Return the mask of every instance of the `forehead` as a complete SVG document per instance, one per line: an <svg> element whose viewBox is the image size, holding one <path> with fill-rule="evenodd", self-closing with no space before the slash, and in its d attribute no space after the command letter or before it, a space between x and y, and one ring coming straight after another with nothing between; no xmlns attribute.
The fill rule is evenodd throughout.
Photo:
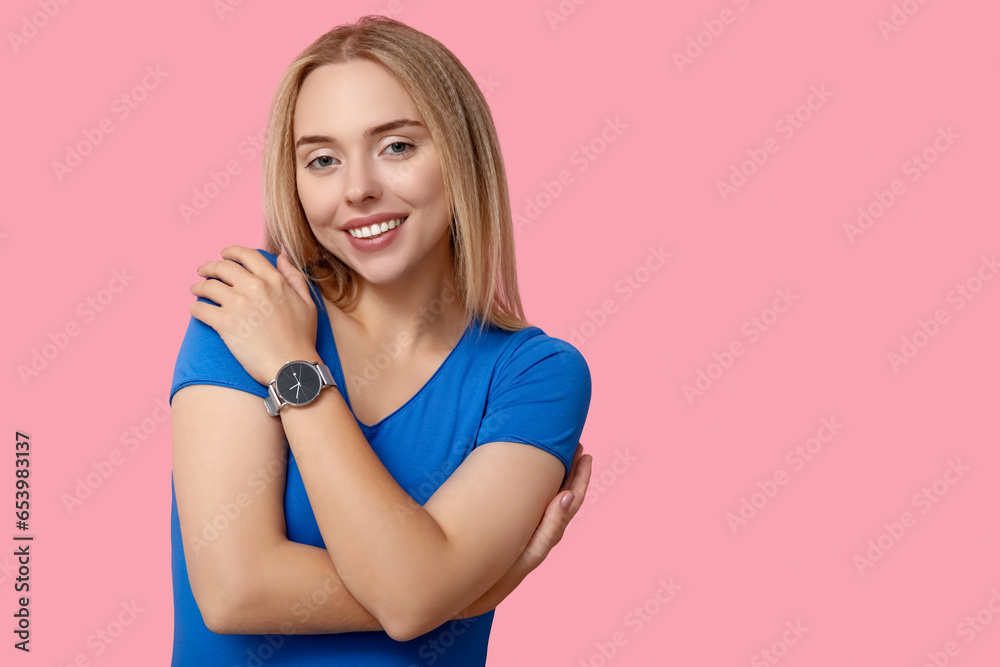
<svg viewBox="0 0 1000 667"><path fill-rule="evenodd" d="M358 136L369 127L400 118L407 118L424 122L412 99L395 78L380 66L367 60L356 60L345 63L327 64L314 69L306 76L300 87L293 117L293 131L296 137L306 134L327 134L345 137Z"/></svg>

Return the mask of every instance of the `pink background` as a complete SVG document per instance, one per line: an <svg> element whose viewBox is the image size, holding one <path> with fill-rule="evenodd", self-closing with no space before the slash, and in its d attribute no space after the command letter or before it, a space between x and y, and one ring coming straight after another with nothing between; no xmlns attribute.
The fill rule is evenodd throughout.
<svg viewBox="0 0 1000 667"><path fill-rule="evenodd" d="M168 664L172 633L169 422L159 421L188 314L194 269L231 243L260 246L259 152L252 148L280 74L298 52L326 30L366 13L386 12L438 38L457 54L486 90L501 137L516 213L535 218L516 234L520 281L529 321L581 348L592 370L594 394L583 442L596 461L588 503L550 558L498 610L489 649L492 665L927 665L996 665L1000 655L999 485L996 423L1000 286L991 266L1000 251L997 204L999 7L995 2L808 2L750 0L674 3L536 0L496 3L446 1L243 2L220 16L210 0L177 3L16 1L4 3L5 216L0 221L0 263L4 296L3 466L0 577L4 664L64 665L84 654L94 665ZM14 431L32 435L32 652L13 650ZM180 212L232 160L241 171L187 222ZM63 499L118 450L118 466L70 512ZM91 638L133 600L143 610L110 646ZM72 172L55 175L70 145L97 143ZM24 380L18 370L46 348L46 368ZM861 206L879 216L850 234ZM732 178L736 192L720 193L719 182ZM121 440L135 426L145 440ZM650 247L671 255L656 264Z"/></svg>

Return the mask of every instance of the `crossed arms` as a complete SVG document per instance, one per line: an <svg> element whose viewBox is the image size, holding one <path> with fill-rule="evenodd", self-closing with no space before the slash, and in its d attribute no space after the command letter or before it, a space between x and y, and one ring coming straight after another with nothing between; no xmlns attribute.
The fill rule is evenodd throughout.
<svg viewBox="0 0 1000 667"><path fill-rule="evenodd" d="M385 629L396 640L412 639L450 619L484 614L497 606L548 554L585 498L592 460L579 449L566 483L555 493L563 464L546 452L514 443L494 443L478 448L442 486L422 508L414 504L411 528L424 527L409 536L428 540L425 553L477 553L487 535L507 542L499 557L470 559L460 579L443 572L423 594L407 591L405 575L392 586L381 588L380 569L346 558L354 566L342 577L329 550L289 541L286 536L284 510L285 434L281 420L267 416L257 396L233 389L209 385L189 385L173 395L172 438L174 480L185 558L192 590L209 630L222 634L314 634ZM462 542L447 535L473 520L456 509L473 502L476 489L488 489L491 496L477 500L484 506L504 505L503 493L518 494L521 508L516 516L498 517L485 510L475 518L483 530ZM240 515L210 542L198 537L202 528L220 513L220 506L240 501ZM248 486L255 471L281 469L261 488ZM526 468L537 471L526 500L523 474ZM312 504L317 502L306 478L308 463L297 454ZM565 509L560 503L566 490L573 490L573 502ZM315 511L322 531L322 516L337 508ZM433 608L421 602L432 597L439 601ZM518 470L518 484L510 484L513 470ZM420 571L411 569L408 576L417 577Z"/></svg>

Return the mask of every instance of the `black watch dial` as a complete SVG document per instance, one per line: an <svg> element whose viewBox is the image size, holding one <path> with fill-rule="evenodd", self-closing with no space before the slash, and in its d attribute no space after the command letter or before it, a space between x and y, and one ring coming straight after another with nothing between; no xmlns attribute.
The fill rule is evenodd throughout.
<svg viewBox="0 0 1000 667"><path fill-rule="evenodd" d="M303 362L291 362L283 367L279 372L276 379L276 390L280 397L289 404L297 406L308 404L318 396L321 388L321 381L319 373L313 365Z"/></svg>

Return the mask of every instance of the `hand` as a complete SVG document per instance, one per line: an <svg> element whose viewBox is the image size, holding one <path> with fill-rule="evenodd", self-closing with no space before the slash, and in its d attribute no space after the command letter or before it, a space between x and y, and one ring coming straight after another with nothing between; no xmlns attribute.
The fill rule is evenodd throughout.
<svg viewBox="0 0 1000 667"><path fill-rule="evenodd" d="M216 330L231 352L251 377L261 384L267 385L288 360L319 361L316 346L317 312L306 279L283 254L278 256L277 269L255 249L235 245L222 249L223 260L210 261L200 266L196 272L207 279L191 286L191 293L215 302L219 306L197 301L190 306L192 316Z"/></svg>
<svg viewBox="0 0 1000 667"><path fill-rule="evenodd" d="M554 546L560 542L567 526L582 505L588 488L592 469L592 455L583 455L583 445L579 442L566 482L547 507L539 524L522 553L509 570L484 594L456 617L460 619L486 613L493 609L515 589L527 575L541 564Z"/></svg>
<svg viewBox="0 0 1000 667"><path fill-rule="evenodd" d="M583 455L583 445L579 442L566 482L547 507L539 524L522 553L521 557L527 570L525 576L542 563L554 546L560 542L569 523L582 505L588 488L592 469L592 455Z"/></svg>

